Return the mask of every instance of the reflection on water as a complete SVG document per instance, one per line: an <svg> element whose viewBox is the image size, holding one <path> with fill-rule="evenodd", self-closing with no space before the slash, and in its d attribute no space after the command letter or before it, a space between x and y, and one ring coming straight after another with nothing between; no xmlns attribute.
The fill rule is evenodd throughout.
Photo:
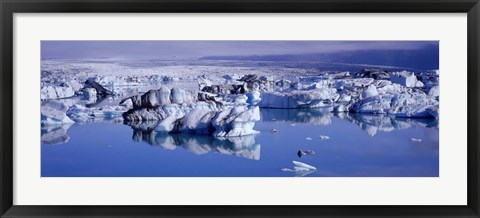
<svg viewBox="0 0 480 218"><path fill-rule="evenodd" d="M282 121L300 123L307 123L317 125L330 125L332 122L332 114L329 108L316 108L308 109L310 108L300 109L277 109L261 108L261 114L262 120L267 121Z"/></svg>
<svg viewBox="0 0 480 218"><path fill-rule="evenodd" d="M401 118L397 118L392 116L382 115L366 115L360 114L342 113L337 115L338 117L349 121L359 126L363 130L367 132L371 136L375 136L378 131L389 132L396 130L406 129L410 128L414 126L433 127L438 127L438 120L434 119L419 119Z"/></svg>
<svg viewBox="0 0 480 218"><path fill-rule="evenodd" d="M42 126L41 131L41 143L46 144L63 144L68 142L70 138L67 134L67 130L72 126L72 123L67 123L69 124L65 124L56 126Z"/></svg>
<svg viewBox="0 0 480 218"><path fill-rule="evenodd" d="M255 135L227 138L217 138L207 135L177 134L168 134L164 132L159 132L155 131L150 128L138 128L138 126L142 126L142 124L137 124L135 128L132 125L133 133L132 139L135 141L144 141L151 145L159 146L168 150L173 150L179 147L198 155L210 152L219 152L217 153L232 155L255 160L260 160L260 144L255 144ZM148 126L146 123L143 127Z"/></svg>
<svg viewBox="0 0 480 218"><path fill-rule="evenodd" d="M373 136L379 131L390 132L390 131L406 129L416 126L429 127L427 128L438 127L438 120L434 119L421 119L401 118L397 118L393 116L385 115L362 114L350 113L332 113L330 108L307 108L303 109L261 109L262 121L280 121L292 123L305 123L315 125L323 125L327 126L332 124L332 118L335 117L348 121L355 124L368 133L368 135Z"/></svg>
<svg viewBox="0 0 480 218"><path fill-rule="evenodd" d="M208 135L178 134L170 134L155 131L156 121L136 123L126 125L109 122L94 123L82 125L77 124L46 128L42 128L42 176L251 176L258 177L283 176L438 176L438 121L434 119L411 119L377 115L366 115L347 113L332 113L327 109L261 109L261 120L255 124L255 129L261 132L255 135L219 139ZM280 169L290 167L292 161L300 161L315 167L316 171L300 172L285 172ZM297 157L298 150L312 150L316 154ZM51 144L65 144L62 146L48 146ZM322 140L321 136L330 136ZM421 139L416 141L410 138Z"/></svg>

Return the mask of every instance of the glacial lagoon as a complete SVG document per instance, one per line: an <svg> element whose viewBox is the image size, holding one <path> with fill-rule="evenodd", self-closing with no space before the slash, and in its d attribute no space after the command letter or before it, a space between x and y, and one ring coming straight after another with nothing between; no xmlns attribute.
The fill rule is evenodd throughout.
<svg viewBox="0 0 480 218"><path fill-rule="evenodd" d="M439 145L440 96L439 41L431 41L199 41L195 40L165 41L41 41L42 54L40 75L41 177L439 177Z"/></svg>
<svg viewBox="0 0 480 218"><path fill-rule="evenodd" d="M382 115L364 115L352 113L332 113L322 109L274 109L260 108L261 118L253 128L261 133L229 138L216 138L209 135L187 134L171 134L154 131L147 126L138 125L130 126L125 124L106 121L82 124L76 123L42 130L41 157L41 177L296 177L439 177L439 134L438 119L418 119L398 118ZM300 172L292 172L281 170L294 167L292 161L298 161L315 167L316 171ZM299 150L305 151L310 150L316 153L312 155L297 156ZM330 136L323 140L321 136Z"/></svg>

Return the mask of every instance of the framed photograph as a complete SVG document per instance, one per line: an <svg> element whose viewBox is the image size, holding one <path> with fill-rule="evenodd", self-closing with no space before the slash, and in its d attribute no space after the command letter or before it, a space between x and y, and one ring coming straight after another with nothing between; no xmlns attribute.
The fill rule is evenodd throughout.
<svg viewBox="0 0 480 218"><path fill-rule="evenodd" d="M381 216L386 217L479 217L478 169L479 163L478 139L479 7L478 0L456 1L451 0L419 1L273 1L143 1L5 1L0 1L1 11L2 126L1 137L1 217L117 217L212 217L304 217L308 216L331 217Z"/></svg>

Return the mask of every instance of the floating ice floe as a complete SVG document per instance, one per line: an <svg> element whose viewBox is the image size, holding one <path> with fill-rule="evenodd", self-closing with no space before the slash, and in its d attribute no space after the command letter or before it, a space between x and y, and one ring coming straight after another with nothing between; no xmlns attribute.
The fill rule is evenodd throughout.
<svg viewBox="0 0 480 218"><path fill-rule="evenodd" d="M301 158L302 156L309 155L314 155L315 153L315 151L311 150L306 150L304 151L300 150L297 152L297 156Z"/></svg>
<svg viewBox="0 0 480 218"><path fill-rule="evenodd" d="M306 137L306 141L307 140L309 141L313 139L310 137Z"/></svg>
<svg viewBox="0 0 480 218"><path fill-rule="evenodd" d="M411 138L412 142L420 142L423 140L416 138Z"/></svg>
<svg viewBox="0 0 480 218"><path fill-rule="evenodd" d="M321 135L319 136L321 140L326 140L330 139L330 137L325 135Z"/></svg>
<svg viewBox="0 0 480 218"><path fill-rule="evenodd" d="M285 172L291 172L300 173L311 172L316 171L316 168L312 166L305 163L304 163L297 161L292 161L294 165L293 169L287 168L282 168L281 170Z"/></svg>

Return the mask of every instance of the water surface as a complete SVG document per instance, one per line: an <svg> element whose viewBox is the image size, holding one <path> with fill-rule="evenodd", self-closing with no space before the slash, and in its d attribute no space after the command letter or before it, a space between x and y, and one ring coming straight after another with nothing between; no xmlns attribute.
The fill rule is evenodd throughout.
<svg viewBox="0 0 480 218"><path fill-rule="evenodd" d="M254 129L259 130L260 134L226 139L219 139L207 135L167 134L153 131L148 124L131 126L109 122L70 125L42 130L41 173L43 177L290 177L295 176L320 177L437 177L439 173L439 133L437 120L403 119L374 115L342 114L332 114L319 109L261 109L261 121L257 122ZM317 171L305 173L285 172L281 168L293 168L292 161L300 161L316 167ZM313 150L315 155L297 156L298 150ZM321 140L320 135L330 136L329 140ZM412 141L412 137L422 141ZM279 130L272 133L272 129Z"/></svg>

